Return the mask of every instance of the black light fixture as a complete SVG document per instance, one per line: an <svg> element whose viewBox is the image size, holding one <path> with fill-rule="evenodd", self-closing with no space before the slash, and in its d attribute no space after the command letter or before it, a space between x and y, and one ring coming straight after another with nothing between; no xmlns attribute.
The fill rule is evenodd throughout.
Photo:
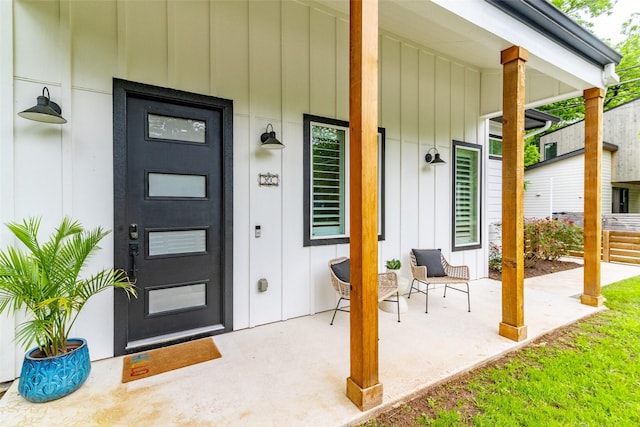
<svg viewBox="0 0 640 427"><path fill-rule="evenodd" d="M42 96L37 96L37 104L33 107L18 113L19 116L28 119L41 122L60 124L64 124L68 121L61 116L61 109L58 104L50 100L49 91L47 87L44 87Z"/></svg>
<svg viewBox="0 0 640 427"><path fill-rule="evenodd" d="M442 159L441 159L440 155L436 147L431 147L425 156L425 159L426 163L435 166L443 164L447 163ZM431 153L434 152L434 154Z"/></svg>
<svg viewBox="0 0 640 427"><path fill-rule="evenodd" d="M276 134L271 123L267 125L266 131L261 135L262 148L269 149L281 149L286 146L280 142L276 137ZM271 131L269 131L269 127L271 127Z"/></svg>

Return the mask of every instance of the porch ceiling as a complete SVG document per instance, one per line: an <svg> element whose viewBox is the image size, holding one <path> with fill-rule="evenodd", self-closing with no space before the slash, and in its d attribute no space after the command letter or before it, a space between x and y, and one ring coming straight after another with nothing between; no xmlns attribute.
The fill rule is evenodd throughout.
<svg viewBox="0 0 640 427"><path fill-rule="evenodd" d="M565 30L566 43L561 43L553 38L548 29L529 26L489 2L468 2L444 0L379 0L379 25L382 30L399 36L451 59L475 67L488 75L501 75L500 52L513 45L520 45L529 51L527 76L545 76L543 87L528 87L528 91L540 92L528 97L527 102L530 106L541 105L548 102L575 96L590 87L602 87L602 66L590 62L565 45L575 38L573 32L582 30L580 43L591 45L591 55L609 48L614 62L617 53L582 28L565 28L563 22L554 22L547 24L557 31ZM349 0L317 0L316 3L349 16ZM558 87L552 95L547 89L551 87ZM571 20L555 9L555 14ZM534 0L520 0L530 2Z"/></svg>
<svg viewBox="0 0 640 427"><path fill-rule="evenodd" d="M379 0L379 24L380 28L412 41L433 51L463 62L481 69L501 69L499 52L511 45L509 43L431 1L419 0ZM345 0L319 0L319 3L345 14L349 15L349 2Z"/></svg>

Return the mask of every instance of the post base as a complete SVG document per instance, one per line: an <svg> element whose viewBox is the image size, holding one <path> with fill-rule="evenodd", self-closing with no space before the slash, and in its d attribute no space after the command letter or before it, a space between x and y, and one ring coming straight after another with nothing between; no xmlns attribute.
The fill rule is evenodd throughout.
<svg viewBox="0 0 640 427"><path fill-rule="evenodd" d="M597 296L594 296L583 294L580 296L580 300L582 304L591 306L595 307L599 307L603 305L604 299L605 298L601 295Z"/></svg>
<svg viewBox="0 0 640 427"><path fill-rule="evenodd" d="M346 396L362 411L366 411L380 405L382 403L383 395L383 386L379 383L367 388L363 389L349 377L346 382Z"/></svg>
<svg viewBox="0 0 640 427"><path fill-rule="evenodd" d="M521 341L527 338L527 326L525 325L518 327L502 322L499 325L499 335L517 342Z"/></svg>

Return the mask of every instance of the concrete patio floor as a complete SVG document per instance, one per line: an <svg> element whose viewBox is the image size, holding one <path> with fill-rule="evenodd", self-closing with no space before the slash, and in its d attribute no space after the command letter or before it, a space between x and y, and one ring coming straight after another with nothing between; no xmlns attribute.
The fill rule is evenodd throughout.
<svg viewBox="0 0 640 427"><path fill-rule="evenodd" d="M395 313L379 312L379 377L384 389L384 405L367 412L360 412L345 396L345 381L349 373L349 314L339 312L333 326L329 325L332 311L239 331L214 337L222 358L125 384L121 383L122 357L93 362L89 379L78 391L62 399L44 404L31 404L18 395L16 380L0 402L0 425L5 426L67 425L76 426L330 426L349 425L364 420L374 413L398 403L426 388L451 376L466 371L526 344L537 337L602 309L581 305L577 297L582 291L583 267L525 280L525 322L528 327L528 340L518 343L500 337L497 332L501 316L501 283L487 278L471 282L471 313L466 310L466 294L451 291L444 300L440 290L430 293L429 314L424 313L425 295L414 295L409 301L409 309L398 324ZM640 267L602 262L602 285L640 274Z"/></svg>

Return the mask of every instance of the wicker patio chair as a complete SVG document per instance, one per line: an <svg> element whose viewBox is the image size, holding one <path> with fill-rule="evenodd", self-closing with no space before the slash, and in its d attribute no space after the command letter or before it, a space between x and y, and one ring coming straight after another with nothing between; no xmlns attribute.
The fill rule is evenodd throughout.
<svg viewBox="0 0 640 427"><path fill-rule="evenodd" d="M337 311L349 312L348 306L339 307L343 300L350 300L351 286L349 282L349 267L348 258L344 257L329 260L328 264L332 286L339 296L339 300L334 311L330 324L332 325L336 315ZM395 272L378 273L378 301L389 301L397 303L398 322L400 322L400 309L397 276Z"/></svg>
<svg viewBox="0 0 640 427"><path fill-rule="evenodd" d="M414 289L418 292L424 293L426 297L425 313L428 313L428 298L430 288L435 289L437 284L444 284L444 298L448 289L452 289L467 294L468 304L468 310L470 313L469 276L469 269L467 265L457 266L450 265L442 254L439 249L412 249L410 252L410 265L413 278L408 298L410 298L411 294ZM426 290L420 290L419 283L426 284ZM459 285L466 284L466 290L452 285ZM415 286L415 282L420 282Z"/></svg>

